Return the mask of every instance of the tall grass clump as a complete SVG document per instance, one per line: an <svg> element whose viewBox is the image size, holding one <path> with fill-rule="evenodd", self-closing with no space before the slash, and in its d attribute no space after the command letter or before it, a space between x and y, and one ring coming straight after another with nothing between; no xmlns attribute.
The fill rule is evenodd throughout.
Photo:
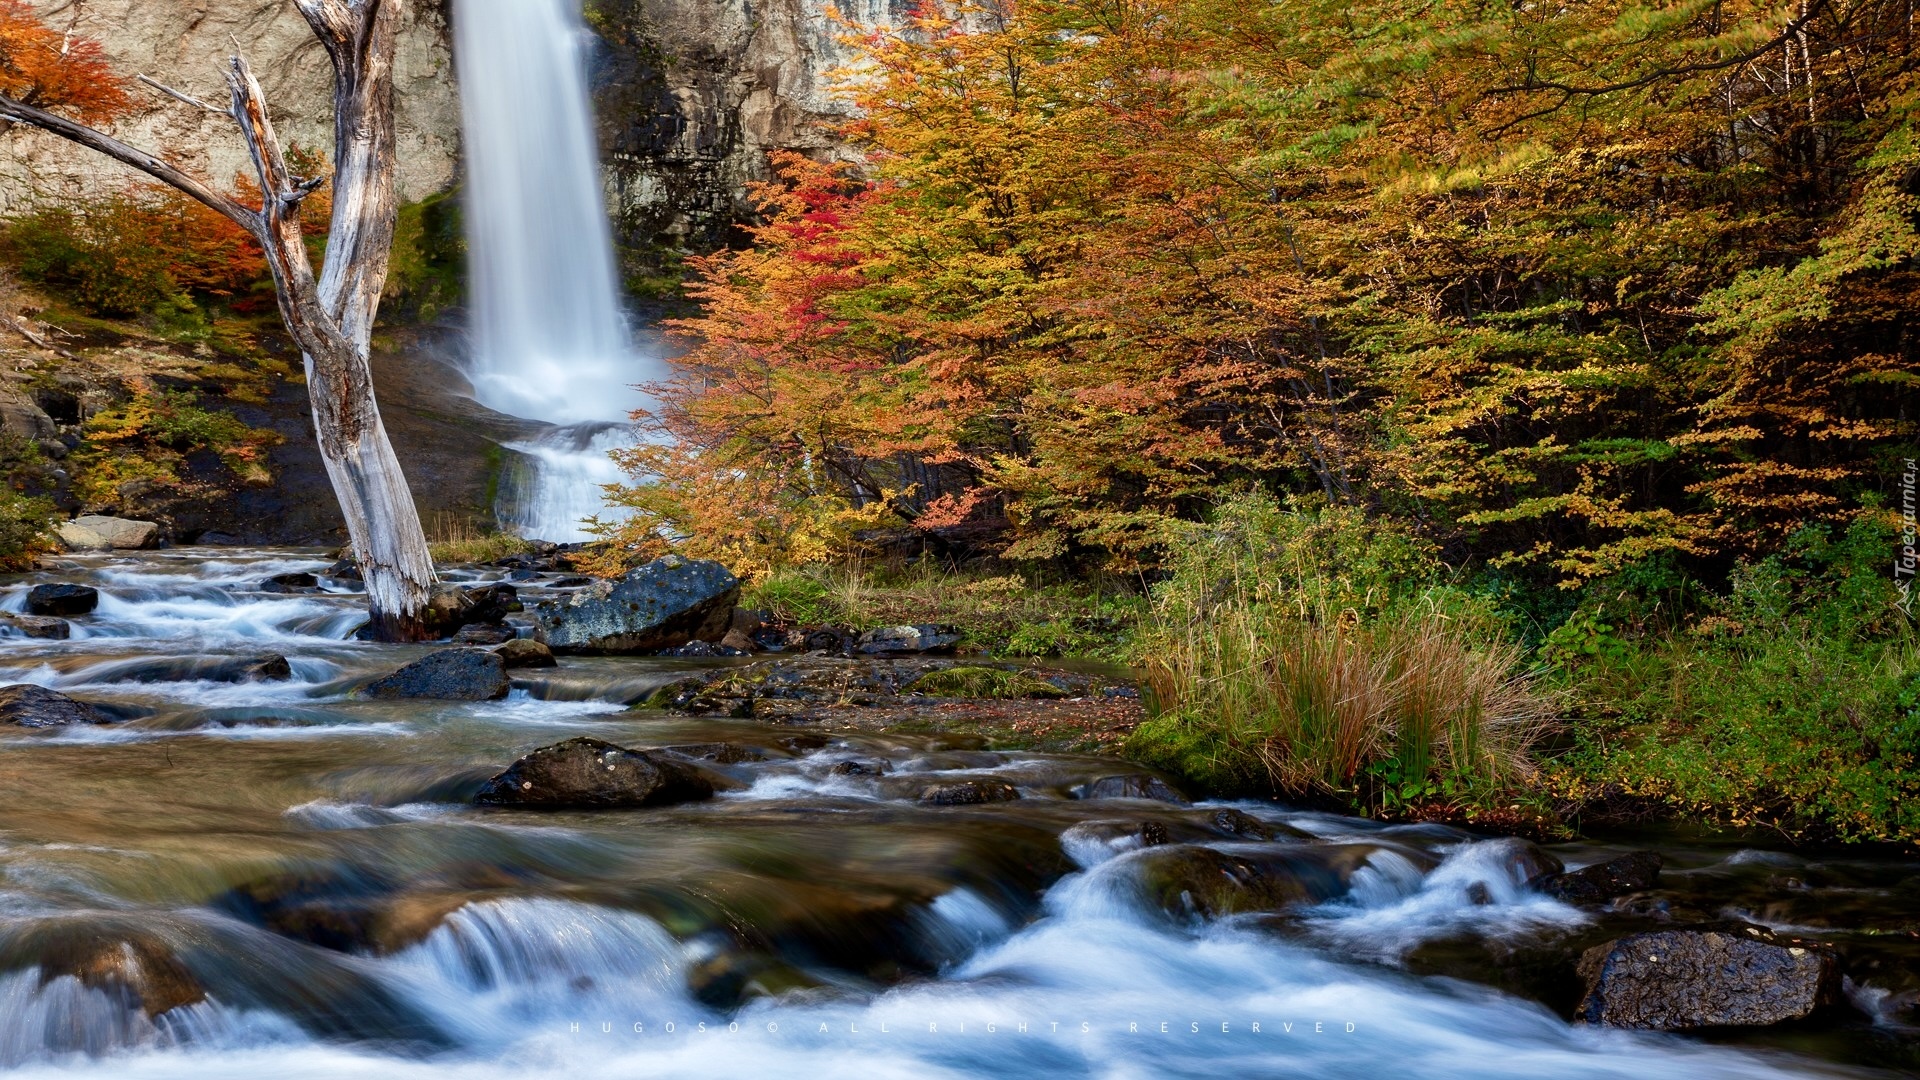
<svg viewBox="0 0 1920 1080"><path fill-rule="evenodd" d="M1157 587L1140 641L1152 716L1128 741L1128 753L1216 792L1276 792L1386 810L1417 802L1471 803L1493 797L1532 776L1529 750L1550 725L1559 702L1526 671L1525 655L1490 609L1445 581L1444 567L1422 543L1354 510L1285 508L1259 492L1227 500L1208 525L1189 527L1168 546L1168 578Z"/></svg>

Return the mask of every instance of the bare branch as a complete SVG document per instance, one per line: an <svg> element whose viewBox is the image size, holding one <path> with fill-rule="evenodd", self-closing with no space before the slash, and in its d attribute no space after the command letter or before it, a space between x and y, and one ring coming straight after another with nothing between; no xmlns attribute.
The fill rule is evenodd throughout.
<svg viewBox="0 0 1920 1080"><path fill-rule="evenodd" d="M139 74L137 80L164 95L191 106L213 114L227 117L231 114L226 110L220 109L191 95L165 85L143 74Z"/></svg>
<svg viewBox="0 0 1920 1080"><path fill-rule="evenodd" d="M353 55L357 20L351 6L344 0L294 0L295 5L328 51L336 66L336 71L342 73L350 70L349 58Z"/></svg>
<svg viewBox="0 0 1920 1080"><path fill-rule="evenodd" d="M264 227L260 215L167 162L87 126L25 104L0 94L0 117L38 128L99 152L152 176L233 220L258 238L262 236Z"/></svg>

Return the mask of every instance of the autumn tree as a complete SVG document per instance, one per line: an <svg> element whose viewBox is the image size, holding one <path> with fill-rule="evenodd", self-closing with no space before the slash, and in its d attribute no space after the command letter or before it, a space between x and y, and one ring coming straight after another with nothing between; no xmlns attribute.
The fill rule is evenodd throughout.
<svg viewBox="0 0 1920 1080"><path fill-rule="evenodd" d="M388 271L396 214L392 64L400 15L399 0L293 0L334 64L335 135L332 176L297 176L274 132L262 91L243 57L231 57L225 73L230 101L222 108L152 82L148 84L181 105L231 117L249 149L258 188L257 205L245 202L149 153L136 149L89 125L108 123L128 107L125 84L112 74L97 45L51 31L19 0L0 0L0 119L39 128L120 161L182 192L236 223L260 244L274 281L283 321L303 353L318 443L367 585L374 638L412 641L430 633L423 618L435 578L417 512L379 416L369 365L372 327ZM324 264L316 276L303 237L302 206L329 179L334 196Z"/></svg>
<svg viewBox="0 0 1920 1080"><path fill-rule="evenodd" d="M678 436L677 450L646 450L635 535L713 536L743 504L803 517L883 504L893 521L931 533L986 528L1009 558L1149 562L1169 520L1197 515L1232 481L1389 515L1444 545L1449 557L1505 563L1538 580L1575 585L1654 558L1721 566L1871 503L1882 459L1910 446L1920 354L1906 325L1916 302L1920 169L1913 128L1915 66L1903 7L1892 0L1816 0L1790 10L1750 4L1495 9L1451 1L1416 11L1395 0L1247 5L1229 0L1020 0L923 6L900 28L863 34L854 171L785 159L753 247L703 261L690 348L654 419Z"/></svg>

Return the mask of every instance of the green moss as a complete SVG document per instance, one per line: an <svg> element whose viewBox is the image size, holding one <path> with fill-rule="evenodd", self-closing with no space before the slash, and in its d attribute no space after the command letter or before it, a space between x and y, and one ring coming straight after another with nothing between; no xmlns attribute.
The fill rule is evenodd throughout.
<svg viewBox="0 0 1920 1080"><path fill-rule="evenodd" d="M404 317L420 323L431 323L448 307L460 303L465 295L466 247L457 192L445 192L402 206L398 212L383 315Z"/></svg>
<svg viewBox="0 0 1920 1080"><path fill-rule="evenodd" d="M961 666L928 672L905 688L910 692L939 697L995 699L1054 699L1067 697L1068 693L1030 672L978 666Z"/></svg>

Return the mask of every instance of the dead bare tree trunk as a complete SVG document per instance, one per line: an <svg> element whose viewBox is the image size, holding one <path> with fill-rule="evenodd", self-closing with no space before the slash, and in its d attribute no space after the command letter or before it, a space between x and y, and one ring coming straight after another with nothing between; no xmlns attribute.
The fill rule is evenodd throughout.
<svg viewBox="0 0 1920 1080"><path fill-rule="evenodd" d="M274 279L283 321L302 351L319 449L345 518L368 593L375 640L416 641L429 635L424 619L435 576L417 510L380 418L371 380L370 338L388 271L396 213L392 63L402 0L293 0L331 57L335 73L334 203L325 261L317 280L306 250L298 213L301 204L326 178L299 178L290 173L271 123L262 91L243 57L232 56L226 74L233 117L247 143L263 195L260 210L252 210L165 162L91 128L0 95L0 117L45 130L108 155L178 189L245 227L263 247ZM195 107L222 112L183 93L165 92Z"/></svg>

